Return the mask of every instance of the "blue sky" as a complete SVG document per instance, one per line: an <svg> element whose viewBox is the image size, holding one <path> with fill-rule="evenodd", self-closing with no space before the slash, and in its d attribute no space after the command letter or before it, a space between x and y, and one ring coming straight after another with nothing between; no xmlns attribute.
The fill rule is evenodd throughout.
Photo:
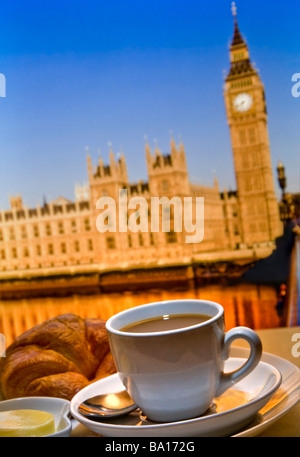
<svg viewBox="0 0 300 457"><path fill-rule="evenodd" d="M108 141L116 154L121 149L125 152L130 182L147 178L144 147L146 134L153 149L155 138L162 152L169 152L170 130L177 142L182 138L186 151L190 180L211 186L215 172L221 187L236 188L230 140L223 99L223 72L229 69L229 45L233 31L231 1L223 0L147 0L59 0L11 0L7 2L0 0L0 72L6 76L6 98L0 98L0 208L9 208L9 195L22 194L25 205L31 207L42 202L44 196L49 200L62 195L74 199L74 184L87 181L85 146L88 146L95 164L100 150L104 161L108 161ZM237 0L239 27L249 45L251 60L255 62L265 86L268 108L271 151L274 171L279 159L285 163L289 189L294 192L299 191L300 134L300 99L291 96L292 74L300 72L300 39L299 35L300 1L292 0L288 3L277 0Z"/></svg>

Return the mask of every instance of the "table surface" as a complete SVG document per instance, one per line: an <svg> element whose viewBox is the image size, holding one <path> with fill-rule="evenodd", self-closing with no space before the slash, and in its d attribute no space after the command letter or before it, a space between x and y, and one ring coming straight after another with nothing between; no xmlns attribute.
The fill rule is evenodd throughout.
<svg viewBox="0 0 300 457"><path fill-rule="evenodd" d="M263 344L263 351L284 358L300 368L300 348L298 349L299 357L295 357L292 352L292 348L296 343L292 340L292 336L298 332L300 336L300 327L286 327L282 328L256 330L261 339ZM262 437L300 437L300 402L299 402L289 410L286 414L267 429L262 432L259 436ZM80 424L72 433L71 436L97 436L93 433ZM239 341L239 346L241 346Z"/></svg>

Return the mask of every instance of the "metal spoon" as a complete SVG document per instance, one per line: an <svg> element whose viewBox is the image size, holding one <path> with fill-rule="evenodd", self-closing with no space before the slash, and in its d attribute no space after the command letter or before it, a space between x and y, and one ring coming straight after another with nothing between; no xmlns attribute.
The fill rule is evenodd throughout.
<svg viewBox="0 0 300 457"><path fill-rule="evenodd" d="M93 419L110 418L125 415L134 410L137 409L137 405L135 405L133 401L125 389L121 391L113 393L103 394L96 396L90 398L81 403L77 410L86 417Z"/></svg>

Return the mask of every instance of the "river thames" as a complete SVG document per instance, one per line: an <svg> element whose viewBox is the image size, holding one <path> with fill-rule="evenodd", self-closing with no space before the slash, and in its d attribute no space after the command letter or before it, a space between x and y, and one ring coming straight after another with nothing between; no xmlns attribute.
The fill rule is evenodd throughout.
<svg viewBox="0 0 300 457"><path fill-rule="evenodd" d="M0 301L0 333L4 334L7 346L12 342L14 338L33 326L42 322L47 319L66 313L74 313L82 317L99 318L106 320L111 316L125 309L151 302L174 299L204 299L219 302L225 309L225 322L226 330L238 325L247 326L254 329L273 328L284 325L278 313L278 295L275 287L270 285L257 285L245 283L230 285L218 284L205 285L197 288L180 290L154 290L135 292L112 293L93 295L75 295L64 297L31 298Z"/></svg>

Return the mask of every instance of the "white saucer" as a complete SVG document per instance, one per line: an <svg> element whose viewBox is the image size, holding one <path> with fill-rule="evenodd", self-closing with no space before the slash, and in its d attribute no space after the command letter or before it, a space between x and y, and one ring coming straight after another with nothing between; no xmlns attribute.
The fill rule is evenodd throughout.
<svg viewBox="0 0 300 457"><path fill-rule="evenodd" d="M243 429L257 418L257 413L265 406L276 391L282 390L282 385L279 389L282 379L280 371L272 364L261 361L251 373L231 389L215 400L215 405L207 414L200 417L182 421L167 423L156 423L142 420L138 412L134 412L121 418L96 421L91 420L81 415L78 411L79 405L88 398L106 392L116 392L124 388L117 374L108 377L95 382L78 392L71 401L70 410L73 417L89 429L102 436L113 437L168 437L229 436L235 434ZM244 352L243 357L231 357L226 363L225 367L226 371L233 371L243 364L247 356L247 352ZM299 387L299 370L290 363L285 361L295 376L295 369L298 370L296 376ZM263 421L260 417L259 422L255 421L255 431L260 430ZM286 368L283 362L281 368ZM239 436L244 436L242 431Z"/></svg>
<svg viewBox="0 0 300 457"><path fill-rule="evenodd" d="M288 412L291 408L297 404L300 399L300 369L292 363L285 359L269 353L263 353L261 360L275 367L279 370L282 376L282 381L279 389L275 393L265 407L260 410L251 423L241 431L233 436L238 437L252 437L260 434ZM248 357L250 351L246 348L232 347L230 355L234 357Z"/></svg>

